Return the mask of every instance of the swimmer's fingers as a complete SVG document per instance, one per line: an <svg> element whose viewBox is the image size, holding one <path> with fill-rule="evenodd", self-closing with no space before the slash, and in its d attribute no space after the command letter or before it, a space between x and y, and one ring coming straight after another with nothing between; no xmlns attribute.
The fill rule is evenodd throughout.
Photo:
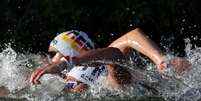
<svg viewBox="0 0 201 101"><path fill-rule="evenodd" d="M47 67L40 68L33 72L31 76L30 81L32 84L39 84L42 83L38 80L45 74L48 73L50 73L58 75L64 79L66 78L66 75L60 71L62 71L60 68L52 66L45 66Z"/></svg>
<svg viewBox="0 0 201 101"><path fill-rule="evenodd" d="M40 84L40 81L39 80L41 76L45 73L45 69L43 68L39 68L41 69L38 69L32 73L31 77L30 82L34 84Z"/></svg>
<svg viewBox="0 0 201 101"><path fill-rule="evenodd" d="M45 69L41 69L43 70L39 71L34 80L34 83L37 84L41 84L39 80L42 76L43 75L46 73Z"/></svg>
<svg viewBox="0 0 201 101"><path fill-rule="evenodd" d="M37 70L33 72L32 72L30 80L31 81L29 82L34 84L34 80L36 77L39 71Z"/></svg>

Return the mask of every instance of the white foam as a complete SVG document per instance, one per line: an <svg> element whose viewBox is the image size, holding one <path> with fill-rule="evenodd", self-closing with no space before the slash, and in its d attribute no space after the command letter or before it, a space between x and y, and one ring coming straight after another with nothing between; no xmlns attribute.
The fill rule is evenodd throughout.
<svg viewBox="0 0 201 101"><path fill-rule="evenodd" d="M191 71L181 76L174 75L171 69L167 69L167 75L165 74L163 79L160 75L157 70L155 65L147 61L147 59L143 59L143 57L131 58L128 62L128 67L130 71L134 77L139 76L139 81L131 84L126 90L121 90L113 92L109 87L105 78L100 78L96 85L91 85L91 89L86 93L80 95L74 94L66 94L60 93L63 87L62 80L56 76L46 75L42 78L44 82L43 85L35 86L30 86L29 79L32 71L41 66L44 66L47 61L41 55L28 53L26 54L16 53L13 49L9 47L0 52L0 86L4 86L8 88L8 89L12 94L9 95L9 97L20 98L26 98L27 100L34 101L65 101L66 99L71 100L80 100L80 98L85 99L93 99L95 98L100 99L104 98L105 99L111 99L112 97L116 97L122 99L130 97L130 98L134 97L149 96L160 96L166 99L172 99L180 101L180 100L189 101L195 101L201 97L201 74L200 76L201 70L200 66L201 64L201 49L199 46L192 50L192 44L187 40L186 50L187 58L193 65L193 67ZM142 70L136 69L135 61L138 59L142 59L143 63L147 68L146 70ZM158 91L159 92L153 92L154 90L147 89L140 83L144 83ZM171 55L167 55L167 58L171 58ZM158 93L157 95L154 93Z"/></svg>

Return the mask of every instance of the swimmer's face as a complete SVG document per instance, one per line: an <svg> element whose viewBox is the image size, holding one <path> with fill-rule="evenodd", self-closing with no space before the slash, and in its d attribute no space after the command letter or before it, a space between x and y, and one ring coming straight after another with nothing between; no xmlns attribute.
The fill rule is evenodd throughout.
<svg viewBox="0 0 201 101"><path fill-rule="evenodd" d="M64 61L69 61L74 58L75 58L77 57L65 56L59 51L55 48L51 46L50 46L48 50L49 54L52 59L52 62L55 63L60 63Z"/></svg>
<svg viewBox="0 0 201 101"><path fill-rule="evenodd" d="M52 61L54 63L61 63L62 62L61 58L64 57L60 52L55 52L57 53L53 56Z"/></svg>
<svg viewBox="0 0 201 101"><path fill-rule="evenodd" d="M61 58L65 56L62 54L57 50L53 47L49 47L48 51L52 59L53 64L54 63L58 63L62 62L61 59Z"/></svg>

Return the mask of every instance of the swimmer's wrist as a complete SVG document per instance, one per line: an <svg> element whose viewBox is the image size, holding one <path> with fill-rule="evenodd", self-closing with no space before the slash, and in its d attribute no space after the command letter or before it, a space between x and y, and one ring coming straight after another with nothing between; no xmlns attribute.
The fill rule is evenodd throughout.
<svg viewBox="0 0 201 101"><path fill-rule="evenodd" d="M167 62L163 60L158 64L158 67L159 71L162 71L167 68Z"/></svg>

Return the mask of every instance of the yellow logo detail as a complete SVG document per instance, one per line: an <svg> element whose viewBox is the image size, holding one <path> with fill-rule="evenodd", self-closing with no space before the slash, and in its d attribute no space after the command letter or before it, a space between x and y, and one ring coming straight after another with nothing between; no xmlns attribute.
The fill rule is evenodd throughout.
<svg viewBox="0 0 201 101"><path fill-rule="evenodd" d="M71 47L75 49L76 51L77 49L79 53L82 53L86 51L81 47L73 40L66 35L64 35L63 38L63 40L71 44Z"/></svg>

